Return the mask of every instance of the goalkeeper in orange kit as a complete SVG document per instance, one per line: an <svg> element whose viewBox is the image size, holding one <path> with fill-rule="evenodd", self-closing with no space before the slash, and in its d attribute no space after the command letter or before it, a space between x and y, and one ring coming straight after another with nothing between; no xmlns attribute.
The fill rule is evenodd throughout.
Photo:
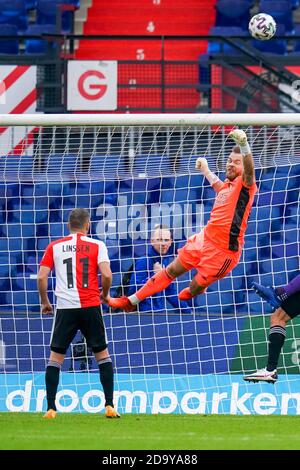
<svg viewBox="0 0 300 470"><path fill-rule="evenodd" d="M178 250L178 257L164 269L152 276L139 290L129 297L111 298L107 299L110 307L127 311L136 311L136 305L148 297L167 288L175 278L195 268L198 272L190 283L189 287L182 290L179 294L179 300L188 300L200 294L204 293L209 285L223 278L238 264L244 243L244 236L248 219L256 191L254 163L252 155L245 132L237 129L228 134L237 143L228 157L226 168L226 178L223 183L215 174L210 171L205 158L197 158L196 167L207 179L217 194L213 208L208 223L201 232L190 237L184 247Z"/></svg>

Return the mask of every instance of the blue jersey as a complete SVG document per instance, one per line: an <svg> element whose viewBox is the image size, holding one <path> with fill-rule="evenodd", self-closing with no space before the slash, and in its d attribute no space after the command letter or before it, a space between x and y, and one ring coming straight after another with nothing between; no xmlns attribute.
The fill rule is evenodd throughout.
<svg viewBox="0 0 300 470"><path fill-rule="evenodd" d="M148 279L154 275L154 264L157 262L164 267L168 266L174 259L174 255L171 247L165 256L157 253L151 245L148 250L147 255L136 260L134 264L134 269L129 282L128 296L132 295L146 283ZM155 294L139 303L139 311L151 311L164 310L168 309L167 301L171 304L172 308L179 309L181 308L185 313L190 313L191 310L187 303L183 301L179 302L176 285L173 281L164 291Z"/></svg>

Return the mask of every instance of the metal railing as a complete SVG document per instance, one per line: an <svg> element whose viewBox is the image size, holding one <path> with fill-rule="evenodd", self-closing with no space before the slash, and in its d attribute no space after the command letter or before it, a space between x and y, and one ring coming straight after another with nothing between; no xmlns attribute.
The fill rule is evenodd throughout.
<svg viewBox="0 0 300 470"><path fill-rule="evenodd" d="M247 37L228 38L217 36L182 37L172 36L116 36L110 37L98 35L91 36L68 34L44 34L41 39L47 42L46 50L40 54L31 54L26 52L26 42L31 39L40 39L40 36L30 35L0 37L0 41L18 40L20 44L20 54L0 54L0 65L15 64L37 65L37 111L49 113L67 112L67 62L76 58L76 49L81 40L88 41L113 41L122 39L138 41L159 41L160 51L158 59L152 60L138 56L133 60L118 60L119 75L118 86L118 112L184 112L188 113L209 112L299 112L297 88L299 78L297 68L300 64L300 54L274 55L265 54L255 49ZM169 60L168 45L175 41L179 43L186 40L195 41L199 46L199 60ZM221 44L218 52L205 53L208 42ZM290 45L300 40L300 36L283 37ZM222 52L222 47L231 47L231 52ZM95 56L95 60L102 60L101 56Z"/></svg>

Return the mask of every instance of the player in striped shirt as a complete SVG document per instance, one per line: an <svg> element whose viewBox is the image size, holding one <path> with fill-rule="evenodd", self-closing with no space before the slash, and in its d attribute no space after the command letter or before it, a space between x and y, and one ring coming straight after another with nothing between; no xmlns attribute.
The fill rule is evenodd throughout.
<svg viewBox="0 0 300 470"><path fill-rule="evenodd" d="M102 241L93 239L87 236L90 226L90 216L88 210L78 208L71 211L68 224L70 235L49 244L41 261L38 276L38 288L40 296L42 313L47 314L53 312L47 293L48 276L51 270L55 268L57 306L50 344L51 353L46 370L47 411L44 418L56 418L55 400L59 381L60 370L64 360L66 351L79 329L85 337L94 354L99 367L100 379L105 394L105 417L114 418L120 417L113 405L113 371L112 362L107 347L107 339L100 306L101 302L98 281L98 270L101 274L102 288L102 300L109 302L109 292L112 281L112 275L106 246Z"/></svg>
<svg viewBox="0 0 300 470"><path fill-rule="evenodd" d="M252 155L245 132L241 130L234 130L229 135L237 144L229 156L226 167L226 178L224 183L213 173L209 169L206 159L200 157L196 163L196 168L200 170L208 180L214 189L217 195L209 220L205 228L199 233L189 238L185 246L178 250L178 257L164 269L153 276L134 294L128 297L110 298L109 305L113 308L120 308L126 311L134 311L138 303L150 296L167 288L174 279L194 268L198 271L188 287L179 292L179 299L187 300L205 292L208 286L224 277L238 264L244 243L244 236L248 219L256 191L254 163Z"/></svg>

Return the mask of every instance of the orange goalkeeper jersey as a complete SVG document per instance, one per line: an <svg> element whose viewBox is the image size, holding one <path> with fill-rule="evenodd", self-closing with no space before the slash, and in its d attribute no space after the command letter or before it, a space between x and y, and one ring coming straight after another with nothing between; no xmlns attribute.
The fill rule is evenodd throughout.
<svg viewBox="0 0 300 470"><path fill-rule="evenodd" d="M257 191L256 182L249 188L244 185L241 175L231 182L227 178L223 183L218 193L208 222L205 228L205 235L215 244L220 248L235 251L240 251L244 244L244 236L247 225L248 218L253 204L254 196Z"/></svg>

